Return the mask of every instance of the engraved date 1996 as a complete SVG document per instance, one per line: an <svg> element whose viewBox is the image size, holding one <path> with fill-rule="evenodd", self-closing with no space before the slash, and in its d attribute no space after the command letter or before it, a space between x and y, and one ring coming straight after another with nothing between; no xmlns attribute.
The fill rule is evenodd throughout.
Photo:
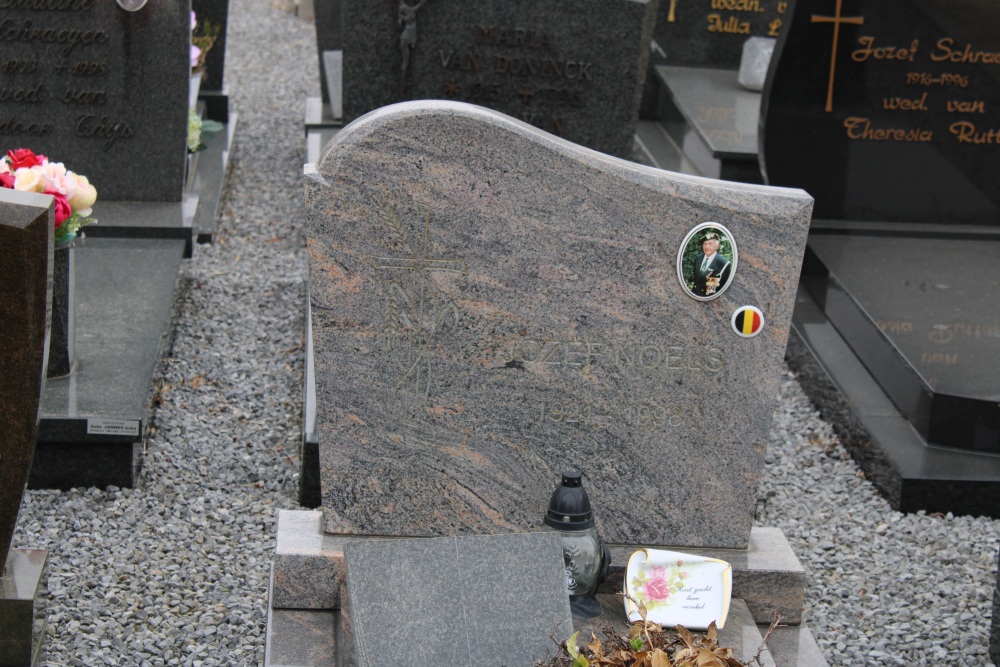
<svg viewBox="0 0 1000 667"><path fill-rule="evenodd" d="M587 402L567 401L542 401L538 403L537 418L538 423L581 424L592 427L604 425L612 419L623 421L626 425L644 428L667 428L681 426L683 414L681 406L668 406L639 403L627 405L622 409L615 410L612 414L602 415L597 407Z"/></svg>

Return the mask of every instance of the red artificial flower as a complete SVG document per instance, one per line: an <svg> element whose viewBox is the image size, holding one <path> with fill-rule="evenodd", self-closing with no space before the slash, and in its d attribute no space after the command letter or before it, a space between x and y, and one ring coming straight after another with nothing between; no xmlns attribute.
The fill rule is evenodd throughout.
<svg viewBox="0 0 1000 667"><path fill-rule="evenodd" d="M15 170L22 167L28 168L39 165L44 156L36 156L30 149L23 148L14 150L8 150L7 155L11 161L11 169Z"/></svg>
<svg viewBox="0 0 1000 667"><path fill-rule="evenodd" d="M0 171L0 186L11 189L14 189L15 178L13 173L8 172Z"/></svg>
<svg viewBox="0 0 1000 667"><path fill-rule="evenodd" d="M54 207L55 229L58 229L66 219L72 215L72 210L64 195L52 190L47 190L45 194L53 195L54 199Z"/></svg>

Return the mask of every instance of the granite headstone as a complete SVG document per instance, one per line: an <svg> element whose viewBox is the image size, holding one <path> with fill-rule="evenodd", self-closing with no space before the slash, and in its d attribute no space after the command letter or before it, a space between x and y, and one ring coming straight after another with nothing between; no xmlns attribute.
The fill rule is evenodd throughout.
<svg viewBox="0 0 1000 667"><path fill-rule="evenodd" d="M205 65L202 74L201 87L202 91L215 91L222 90L224 83L226 36L228 24L229 0L191 0L192 9L196 14L199 24L206 22L218 27L218 34L211 49L205 59Z"/></svg>
<svg viewBox="0 0 1000 667"><path fill-rule="evenodd" d="M115 1L69 0L62 2L7 2L0 17L0 136L7 148L28 147L85 175L99 188L101 200L180 201L185 179L189 75L190 3L186 0L155 0L136 12L125 12Z"/></svg>
<svg viewBox="0 0 1000 667"><path fill-rule="evenodd" d="M343 33L343 98L345 122L374 109L403 100L444 99L468 102L489 107L596 150L625 157L631 151L658 0L510 0L472 3L461 0L394 0L374 4L365 0L341 0L343 25L351 27Z"/></svg>
<svg viewBox="0 0 1000 667"><path fill-rule="evenodd" d="M812 201L803 191L736 184L671 174L598 154L481 107L443 101L399 104L373 112L340 132L317 165L307 167L306 189L324 528L329 533L417 536L518 532L536 528L561 470L572 466L585 472L599 531L611 543L743 548L747 546ZM678 280L679 257L695 227L707 222L727 228L739 251L738 266L716 298L697 298ZM756 306L767 322L753 338L737 333L734 320L743 306Z"/></svg>
<svg viewBox="0 0 1000 667"><path fill-rule="evenodd" d="M48 313L51 306L52 237L53 221L51 196L0 188L0 340L4 340L4 354L0 355L0 468L0 665L33 665L44 637L45 614L40 598L44 595L44 567L47 551L35 549L10 549L13 535L33 456L38 428L38 412L44 374Z"/></svg>
<svg viewBox="0 0 1000 667"><path fill-rule="evenodd" d="M656 44L654 51L663 62L672 65L689 65L733 69L739 66L744 43L749 37L777 37L788 19L790 2L783 0L661 0L654 36Z"/></svg>
<svg viewBox="0 0 1000 667"><path fill-rule="evenodd" d="M0 336L4 342L5 353L0 356L0 424L3 436L0 440L0 559L6 559L31 464L38 427L38 410L44 372L43 360L46 342L47 311L51 306L52 229L51 196L0 188Z"/></svg>
<svg viewBox="0 0 1000 667"><path fill-rule="evenodd" d="M353 649L341 647L342 664L372 667L405 664L414 667L436 667L440 665L530 664L556 653L552 637L567 638L573 631L559 536L555 532L397 540L374 540L351 543L345 551L347 597L343 613L348 615Z"/></svg>
<svg viewBox="0 0 1000 667"><path fill-rule="evenodd" d="M326 104L330 104L330 94L326 61L330 57L325 54L339 52L343 47L341 0L317 0L314 8L315 16L316 39L321 77L322 100Z"/></svg>
<svg viewBox="0 0 1000 667"><path fill-rule="evenodd" d="M768 184L801 186L816 198L816 218L859 221L1000 225L1000 181L995 174L996 150L1000 143L1000 10L1000 4L990 0L973 0L956 4L947 0L800 0L795 4L791 27L778 41L763 101L762 164Z"/></svg>

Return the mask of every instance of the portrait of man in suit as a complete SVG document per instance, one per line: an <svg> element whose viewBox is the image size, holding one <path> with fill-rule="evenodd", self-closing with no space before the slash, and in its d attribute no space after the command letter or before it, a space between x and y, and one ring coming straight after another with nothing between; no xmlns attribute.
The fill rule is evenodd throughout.
<svg viewBox="0 0 1000 667"><path fill-rule="evenodd" d="M710 300L722 293L728 284L735 268L735 245L729 235L720 227L701 225L690 233L678 259L678 273L683 285L695 299Z"/></svg>

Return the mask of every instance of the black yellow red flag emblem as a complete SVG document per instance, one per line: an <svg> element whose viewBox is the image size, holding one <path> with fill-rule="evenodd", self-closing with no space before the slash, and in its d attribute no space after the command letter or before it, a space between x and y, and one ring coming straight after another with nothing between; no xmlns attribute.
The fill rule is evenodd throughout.
<svg viewBox="0 0 1000 667"><path fill-rule="evenodd" d="M764 316L758 308L751 306L743 306L735 311L731 321L734 332L741 337L752 337L758 334L761 330L764 324Z"/></svg>

